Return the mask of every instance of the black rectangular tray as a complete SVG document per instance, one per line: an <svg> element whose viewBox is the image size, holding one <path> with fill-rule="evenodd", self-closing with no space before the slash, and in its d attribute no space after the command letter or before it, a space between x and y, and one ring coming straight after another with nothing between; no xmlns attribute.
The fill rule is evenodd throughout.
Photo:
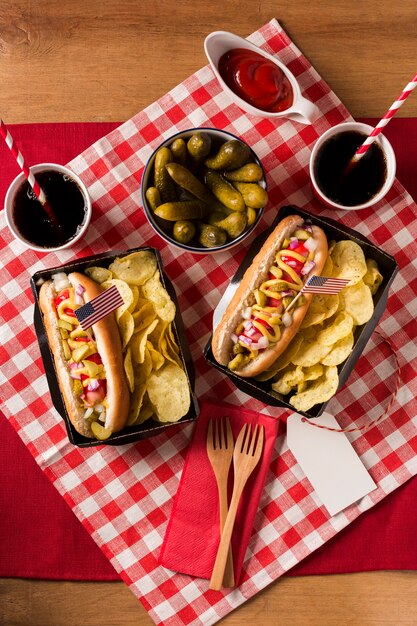
<svg viewBox="0 0 417 626"><path fill-rule="evenodd" d="M101 254L80 259L70 263L36 272L31 278L30 282L35 301L34 318L34 324L53 405L65 421L68 437L71 443L79 447L91 447L101 445L123 445L154 436L174 426L195 420L199 413L199 407L194 393L195 373L188 345L175 291L171 283L164 273L162 262L158 250L148 247L141 247L127 250ZM127 427L115 434L105 441L101 441L84 437L75 430L68 416L58 383L54 361L48 342L38 299L41 281L49 280L53 274L59 271L69 273L74 271L83 272L88 268L93 266L108 267L116 257L121 257L140 250L150 250L155 255L162 282L176 306L176 316L173 323L173 329L180 351L180 355L189 383L191 402L189 412L177 423L161 423L150 419L138 426Z"/></svg>
<svg viewBox="0 0 417 626"><path fill-rule="evenodd" d="M330 218L320 217L294 206L285 206L280 209L271 227L256 238L241 265L231 281L234 286L239 284L246 270L266 239L275 227L284 217L294 214L300 215L323 229L329 241L347 239L354 241L363 249L365 257L376 261L383 277L383 281L374 297L374 312L371 319L364 325L356 329L354 336L354 348L347 360L339 366L339 389L345 384L354 367L365 347L386 307L389 289L398 271L398 267L394 258L370 242L366 237L350 228L343 225ZM242 378L235 374L226 367L219 364L214 358L211 347L212 334L204 350L204 355L207 362L225 374L235 385L238 389L268 405L281 407L294 411L294 407L281 395L271 389L271 381L259 382L254 379ZM309 412L299 412L309 419L323 414L327 403L316 404Z"/></svg>

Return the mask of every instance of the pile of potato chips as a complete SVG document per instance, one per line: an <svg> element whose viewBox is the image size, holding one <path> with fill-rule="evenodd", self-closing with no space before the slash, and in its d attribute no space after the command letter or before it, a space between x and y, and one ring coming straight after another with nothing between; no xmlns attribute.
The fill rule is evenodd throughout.
<svg viewBox="0 0 417 626"><path fill-rule="evenodd" d="M124 366L131 395L127 426L139 425L151 417L159 422L175 422L188 413L190 405L190 390L172 328L176 307L160 280L160 276L155 256L151 251L143 250L115 259L108 268L91 267L86 270L86 274L106 289L116 285L124 302L115 312L122 341Z"/></svg>
<svg viewBox="0 0 417 626"><path fill-rule="evenodd" d="M315 294L301 326L300 330L285 352L280 356L270 369L259 376L257 380L273 380L272 389L283 395L293 394L288 402L298 411L308 411L315 405L328 401L336 392L339 385L338 366L344 362L353 350L355 328L364 324L371 319L374 309L373 296L378 289L383 279L374 260L365 258L362 248L350 239L330 243L328 257L321 274L327 277L349 279L349 284L336 295Z"/></svg>

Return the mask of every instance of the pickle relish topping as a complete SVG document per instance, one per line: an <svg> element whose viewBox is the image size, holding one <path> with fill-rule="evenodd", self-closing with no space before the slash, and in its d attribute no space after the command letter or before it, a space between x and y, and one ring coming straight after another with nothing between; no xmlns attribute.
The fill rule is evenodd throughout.
<svg viewBox="0 0 417 626"><path fill-rule="evenodd" d="M73 392L85 410L84 417L92 421L98 420L104 423L106 412L106 400L107 388L106 373L91 330L87 334L80 326L74 311L84 304L81 291L67 286L59 292L53 302L58 319L57 323L61 337L64 355L68 366L70 375L73 380Z"/></svg>
<svg viewBox="0 0 417 626"><path fill-rule="evenodd" d="M310 225L304 224L301 228L296 230L293 237L284 240L281 249L277 252L274 262L269 269L267 278L253 293L253 305L242 309L242 319L232 336L234 346L228 366L232 371L237 371L246 365L260 353L275 343L280 339L282 326L289 327L292 323L292 314L286 310L302 288L304 283L303 277L315 267L314 254L316 243L312 236ZM304 302L302 293L294 306L301 306Z"/></svg>

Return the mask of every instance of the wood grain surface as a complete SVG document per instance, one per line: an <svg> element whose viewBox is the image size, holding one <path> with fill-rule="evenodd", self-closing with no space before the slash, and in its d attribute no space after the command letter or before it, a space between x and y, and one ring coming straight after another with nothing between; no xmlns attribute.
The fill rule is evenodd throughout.
<svg viewBox="0 0 417 626"><path fill-rule="evenodd" d="M212 31L225 29L245 37L275 16L355 117L382 115L416 71L417 45L417 4L415 0L404 0L400 3L384 0L341 1L273 0L203 0L118 0L71 0L0 0L0 116L8 123L68 121L99 121L128 119L206 63L203 47L204 37ZM417 574L412 572L378 572L346 575L282 578L222 621L225 625L254 624L261 626L332 626L417 625ZM1 579L0 584L0 624L6 626L150 626L153 622L124 583L79 583ZM400 116L417 116L417 97L415 93L400 110Z"/></svg>

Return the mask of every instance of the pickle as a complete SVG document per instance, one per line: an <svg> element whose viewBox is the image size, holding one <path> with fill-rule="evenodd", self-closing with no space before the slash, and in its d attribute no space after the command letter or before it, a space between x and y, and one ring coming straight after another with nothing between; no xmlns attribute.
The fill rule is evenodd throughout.
<svg viewBox="0 0 417 626"><path fill-rule="evenodd" d="M69 331L67 329L63 328L59 328L60 335L62 339L68 339L69 335Z"/></svg>
<svg viewBox="0 0 417 626"><path fill-rule="evenodd" d="M205 133L201 132L197 132L192 135L187 144L187 150L191 157L194 161L201 162L209 154L211 147L211 139L209 135Z"/></svg>
<svg viewBox="0 0 417 626"><path fill-rule="evenodd" d="M234 182L233 185L241 194L243 198L246 205L251 208L257 209L265 207L268 201L268 197L267 193L264 188L259 185L255 183L246 183Z"/></svg>
<svg viewBox="0 0 417 626"><path fill-rule="evenodd" d="M200 200L191 200L189 201L168 202L161 205L156 209L155 214L159 217L169 221L174 222L181 220L200 219L204 217L208 206Z"/></svg>
<svg viewBox="0 0 417 626"><path fill-rule="evenodd" d="M226 232L223 230L215 226L206 224L199 224L200 231L199 242L203 247L210 248L221 246L225 244L227 239Z"/></svg>
<svg viewBox="0 0 417 626"><path fill-rule="evenodd" d="M145 195L146 199L153 213L156 209L161 203L161 199L159 190L155 187L150 187L146 190Z"/></svg>
<svg viewBox="0 0 417 626"><path fill-rule="evenodd" d="M257 218L257 214L256 210L250 207L247 207L246 209L247 223L248 227L251 227L255 222Z"/></svg>
<svg viewBox="0 0 417 626"><path fill-rule="evenodd" d="M245 182L252 183L257 182L263 179L263 172L261 166L256 163L247 163L239 168L225 173L224 175L226 179L232 182Z"/></svg>
<svg viewBox="0 0 417 626"><path fill-rule="evenodd" d="M294 237L295 237L300 240L306 240L312 237L312 235L309 231L302 229L297 229L294 233Z"/></svg>
<svg viewBox="0 0 417 626"><path fill-rule="evenodd" d="M222 144L217 154L210 158L206 159L205 164L208 168L215 170L234 170L240 167L247 162L250 156L250 150L248 145L238 140L230 140Z"/></svg>
<svg viewBox="0 0 417 626"><path fill-rule="evenodd" d="M73 325L61 319L58 319L57 324L58 328L67 330L68 331L72 331L73 329Z"/></svg>
<svg viewBox="0 0 417 626"><path fill-rule="evenodd" d="M175 240L181 243L185 244L189 243L194 236L196 231L195 225L191 221L185 220L180 220L174 223L173 234Z"/></svg>
<svg viewBox="0 0 417 626"><path fill-rule="evenodd" d="M218 202L209 189L203 184L184 166L178 163L170 163L166 165L166 170L173 180L181 187L202 201L209 205L214 205Z"/></svg>
<svg viewBox="0 0 417 626"><path fill-rule="evenodd" d="M220 202L228 208L234 211L245 211L246 208L244 200L240 192L235 189L232 184L225 180L218 172L209 170L205 176L205 182L209 188Z"/></svg>
<svg viewBox="0 0 417 626"><path fill-rule="evenodd" d="M231 371L237 371L243 367L250 361L250 357L241 353L239 353L229 362L228 367Z"/></svg>
<svg viewBox="0 0 417 626"><path fill-rule="evenodd" d="M67 360L71 359L71 351L67 341L65 339L62 341L64 356L64 358Z"/></svg>
<svg viewBox="0 0 417 626"><path fill-rule="evenodd" d="M166 164L172 162L173 158L170 148L164 147L158 150L155 156L154 167L154 185L159 191L163 203L173 201L176 199L175 187L171 178L166 170Z"/></svg>
<svg viewBox="0 0 417 626"><path fill-rule="evenodd" d="M187 153L187 149L185 141L181 138L176 138L173 142L170 147L171 152L173 156L175 162L179 163L183 165L185 164L186 160Z"/></svg>
<svg viewBox="0 0 417 626"><path fill-rule="evenodd" d="M84 393L84 389L81 381L77 379L74 379L73 382L73 391L75 396L80 396Z"/></svg>
<svg viewBox="0 0 417 626"><path fill-rule="evenodd" d="M98 440L102 441L106 440L111 436L112 432L111 430L105 428L102 425L95 421L94 420L91 424L91 429L93 433Z"/></svg>
<svg viewBox="0 0 417 626"><path fill-rule="evenodd" d="M245 212L235 212L215 224L219 228L224 229L231 240L235 239L244 232L247 226L247 218Z"/></svg>

